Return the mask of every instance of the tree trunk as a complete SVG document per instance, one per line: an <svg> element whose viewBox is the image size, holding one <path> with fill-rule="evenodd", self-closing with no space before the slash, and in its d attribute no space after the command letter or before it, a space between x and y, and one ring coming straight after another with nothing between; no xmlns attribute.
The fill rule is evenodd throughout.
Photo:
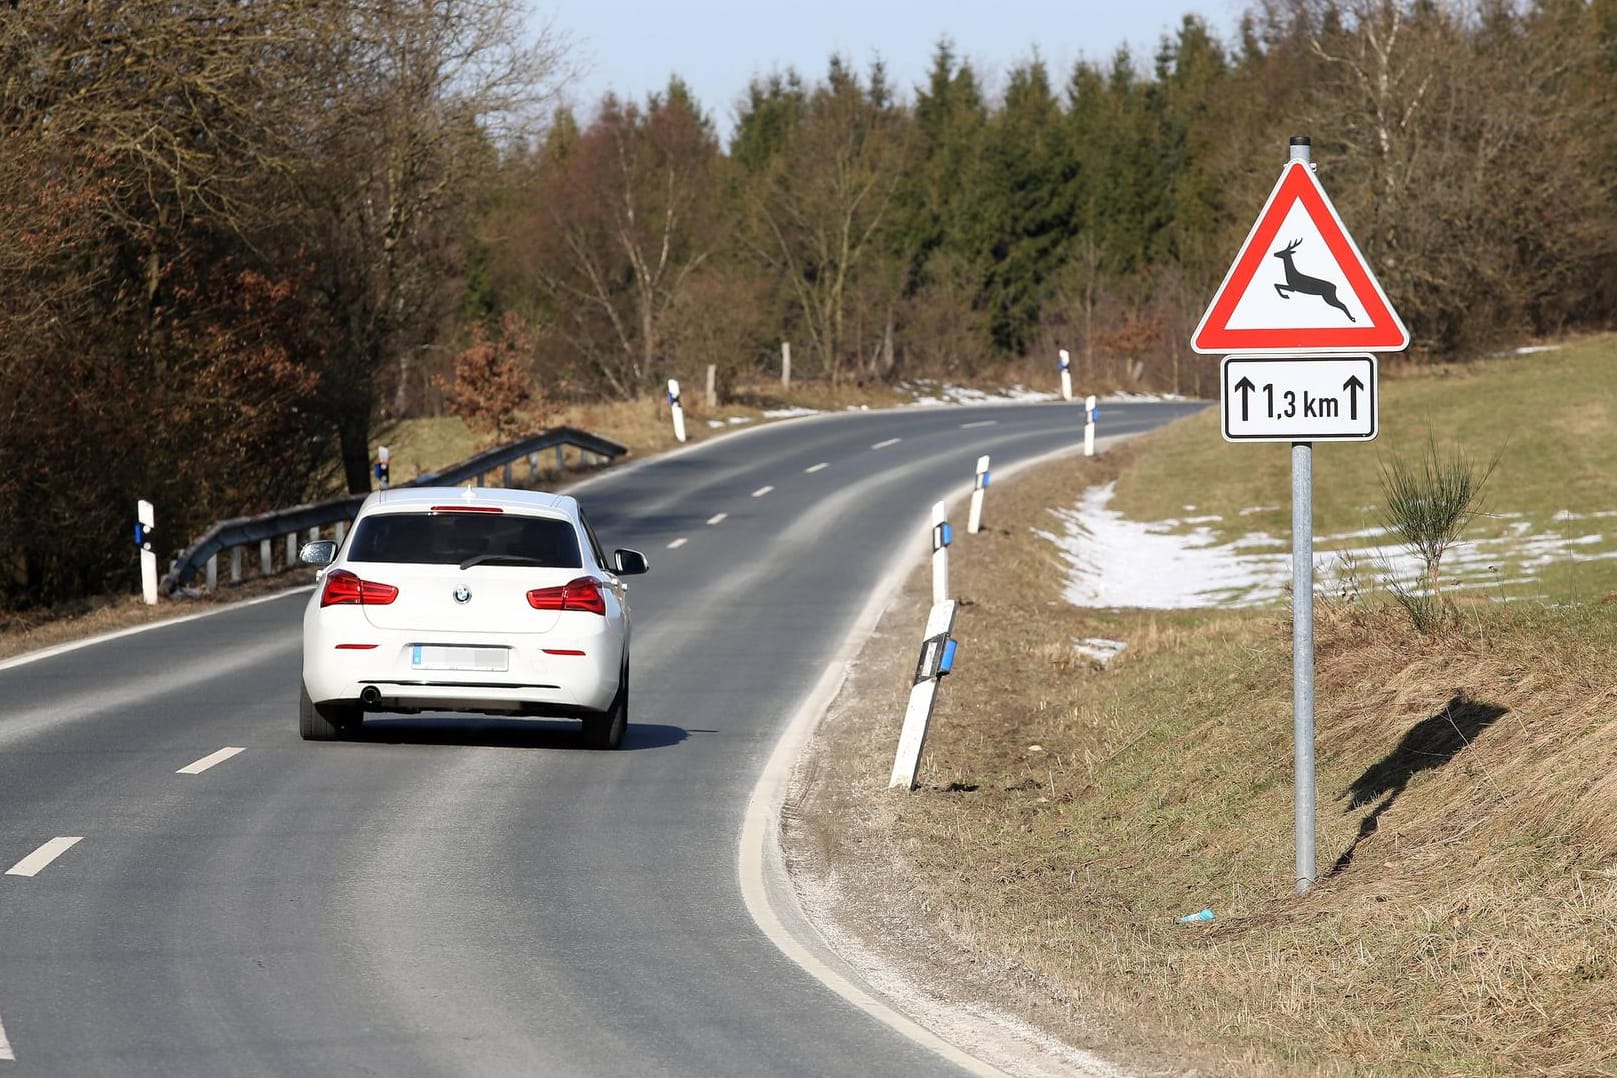
<svg viewBox="0 0 1617 1078"><path fill-rule="evenodd" d="M345 482L350 493L365 493L371 490L371 474L369 445L370 417L367 409L354 409L340 418L337 423Z"/></svg>

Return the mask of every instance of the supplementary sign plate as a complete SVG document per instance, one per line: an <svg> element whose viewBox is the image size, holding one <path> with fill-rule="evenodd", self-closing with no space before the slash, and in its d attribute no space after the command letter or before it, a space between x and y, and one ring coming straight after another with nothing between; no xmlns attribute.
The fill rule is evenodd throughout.
<svg viewBox="0 0 1617 1078"><path fill-rule="evenodd" d="M1292 357L1233 355L1222 360L1222 434L1227 441L1311 442L1316 441L1367 441L1376 438L1378 427L1379 390L1377 359L1369 355Z"/></svg>

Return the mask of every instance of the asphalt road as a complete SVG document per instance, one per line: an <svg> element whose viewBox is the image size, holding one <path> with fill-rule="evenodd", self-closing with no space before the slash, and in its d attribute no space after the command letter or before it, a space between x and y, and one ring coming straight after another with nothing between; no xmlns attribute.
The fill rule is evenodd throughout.
<svg viewBox="0 0 1617 1078"><path fill-rule="evenodd" d="M967 487L977 455L991 452L997 469L1079 439L1081 409L1059 405L994 405L848 414L774 424L605 475L578 491L605 545L644 549L653 571L631 584L635 628L630 725L624 752L583 751L570 724L425 717L370 719L356 742L302 743L295 722L302 592L0 670L0 873L0 934L0 1075L885 1075L950 1072L946 1062L833 994L779 952L748 917L738 886L736 842L746 799L787 720L841 644L895 547L924 526L931 502ZM1107 405L1102 435L1139 431L1195 409L1195 404ZM229 746L243 750L193 775L176 772Z"/></svg>

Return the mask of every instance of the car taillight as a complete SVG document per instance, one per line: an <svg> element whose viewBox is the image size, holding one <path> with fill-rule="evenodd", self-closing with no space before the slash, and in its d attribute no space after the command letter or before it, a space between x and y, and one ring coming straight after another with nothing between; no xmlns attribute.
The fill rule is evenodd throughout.
<svg viewBox="0 0 1617 1078"><path fill-rule="evenodd" d="M321 597L321 606L350 604L371 605L387 605L392 603L398 595L398 588L392 585L364 580L348 570L330 571L326 576Z"/></svg>
<svg viewBox="0 0 1617 1078"><path fill-rule="evenodd" d="M583 577L574 580L563 586L530 590L526 596L530 606L537 610L582 611L605 615L606 607L599 580L593 577Z"/></svg>

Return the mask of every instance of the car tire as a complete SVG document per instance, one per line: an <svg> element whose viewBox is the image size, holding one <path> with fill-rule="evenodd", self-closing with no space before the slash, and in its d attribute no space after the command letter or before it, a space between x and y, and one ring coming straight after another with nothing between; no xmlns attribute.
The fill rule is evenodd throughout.
<svg viewBox="0 0 1617 1078"><path fill-rule="evenodd" d="M583 720L583 740L589 748L600 750L615 750L621 747L627 727L629 677L626 663L620 677L619 689L608 710L598 715L591 715Z"/></svg>
<svg viewBox="0 0 1617 1078"><path fill-rule="evenodd" d="M315 705L309 696L306 687L300 684L299 719L299 732L303 740L336 740L359 725L363 714L358 707L338 705Z"/></svg>

